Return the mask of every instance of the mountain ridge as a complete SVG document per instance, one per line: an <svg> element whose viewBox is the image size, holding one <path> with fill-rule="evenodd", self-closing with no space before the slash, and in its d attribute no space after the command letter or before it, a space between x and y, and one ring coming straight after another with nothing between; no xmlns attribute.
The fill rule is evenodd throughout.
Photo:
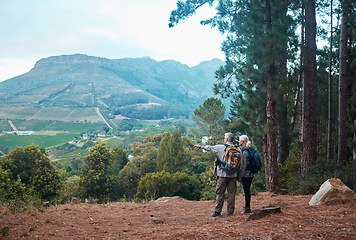
<svg viewBox="0 0 356 240"><path fill-rule="evenodd" d="M159 117L171 115L187 115L207 98L213 95L212 88L215 81L214 72L224 63L217 59L202 62L194 67L190 67L173 60L156 61L149 57L137 58L109 59L81 54L54 56L40 59L29 72L4 81L0 83L0 105L29 106L44 106L99 107L115 113L124 113L143 110L137 106L141 104L149 104L144 107L153 109L153 113L164 109L165 113L161 113Z"/></svg>

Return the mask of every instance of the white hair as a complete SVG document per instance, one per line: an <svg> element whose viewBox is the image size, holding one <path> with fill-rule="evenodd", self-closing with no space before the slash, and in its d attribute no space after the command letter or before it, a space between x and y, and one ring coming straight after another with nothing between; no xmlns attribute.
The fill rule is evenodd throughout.
<svg viewBox="0 0 356 240"><path fill-rule="evenodd" d="M245 142L246 146L246 148L250 148L251 146L251 141L249 141L249 139L247 135L242 135L239 137L239 141L241 141Z"/></svg>
<svg viewBox="0 0 356 240"><path fill-rule="evenodd" d="M225 134L225 138L227 138L228 142L233 142L234 140L234 135L230 132L226 133Z"/></svg>

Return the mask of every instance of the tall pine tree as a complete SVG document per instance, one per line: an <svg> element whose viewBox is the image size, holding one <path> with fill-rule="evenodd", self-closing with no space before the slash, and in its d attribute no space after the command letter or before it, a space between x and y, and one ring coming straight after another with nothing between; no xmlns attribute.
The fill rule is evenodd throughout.
<svg viewBox="0 0 356 240"><path fill-rule="evenodd" d="M296 47L294 28L295 22L288 14L293 1L248 1L244 0L234 1L218 1L216 16L203 22L217 28L223 33L227 35L227 39L223 42L222 47L226 57L226 64L217 73L218 82L215 86L215 92L225 97L233 96L234 102L232 112L236 117L243 119L250 127L247 131L254 129L254 133L251 137L255 139L263 139L263 148L266 170L266 185L268 190L279 189L277 165L277 139L277 133L286 121L282 116L278 117L276 109L280 115L285 114L286 109L280 110L287 105L282 106L283 101L276 101L288 95L288 83L291 79L287 77L286 67L289 61L293 61ZM177 9L171 12L170 26L174 26L181 20L191 16L202 5L207 3L211 4L215 1L188 1L177 3ZM286 150L282 158L286 158L288 154L288 146L283 138L283 144L279 144L281 149Z"/></svg>

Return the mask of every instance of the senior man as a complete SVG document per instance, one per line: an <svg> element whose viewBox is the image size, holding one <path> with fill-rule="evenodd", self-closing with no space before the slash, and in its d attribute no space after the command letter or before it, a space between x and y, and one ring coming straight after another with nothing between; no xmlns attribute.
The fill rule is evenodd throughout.
<svg viewBox="0 0 356 240"><path fill-rule="evenodd" d="M218 164L214 169L214 173L218 178L216 188L216 205L214 209L214 213L210 216L215 217L220 217L222 211L224 200L224 196L226 189L228 193L227 206L227 216L232 216L234 212L235 208L235 196L237 189L237 183L236 183L238 175L236 171L232 173L225 172ZM226 145L233 146L234 136L232 133L228 132L229 133L225 133L224 144L216 145L201 145L195 144L194 147L203 149L210 152L214 153L219 159L221 161L223 160L225 153Z"/></svg>

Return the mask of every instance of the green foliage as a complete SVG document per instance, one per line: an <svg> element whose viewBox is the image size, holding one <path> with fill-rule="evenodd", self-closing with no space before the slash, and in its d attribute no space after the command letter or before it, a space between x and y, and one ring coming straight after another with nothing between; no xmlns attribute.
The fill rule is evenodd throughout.
<svg viewBox="0 0 356 240"><path fill-rule="evenodd" d="M4 236L8 235L8 230L9 232L10 228L9 226L2 226L1 229L1 235Z"/></svg>
<svg viewBox="0 0 356 240"><path fill-rule="evenodd" d="M212 200L216 198L216 193L215 188L216 190L216 184L217 178L214 174L214 170L211 166L210 168L207 168L206 171L199 175L203 188L202 189L202 196L200 200Z"/></svg>
<svg viewBox="0 0 356 240"><path fill-rule="evenodd" d="M119 179L121 179L125 190L125 195L129 198L133 198L137 190L138 185L140 180L142 176L140 170L140 168L131 161L126 164L124 168L120 171L119 175Z"/></svg>
<svg viewBox="0 0 356 240"><path fill-rule="evenodd" d="M126 192L125 191L123 179L120 176L120 171L126 166L128 162L127 153L123 148L116 148L111 151L111 156L110 163L108 169L108 176L109 186L108 195L110 200L112 201L116 201L123 197L124 196Z"/></svg>
<svg viewBox="0 0 356 240"><path fill-rule="evenodd" d="M87 141L83 144L82 149L86 149L91 147L94 146L94 142L89 140Z"/></svg>
<svg viewBox="0 0 356 240"><path fill-rule="evenodd" d="M223 133L223 122L225 115L226 108L223 105L221 100L213 97L210 97L204 101L203 105L194 111L192 118L194 121L207 136L211 137L211 143L216 144Z"/></svg>
<svg viewBox="0 0 356 240"><path fill-rule="evenodd" d="M113 114L118 115L122 115L127 117L136 119L153 120L157 120L174 117L175 118L183 117L187 118L189 116L190 110L189 112L190 109L185 108L178 105L168 105L164 104L166 105L143 105L145 106L137 105L130 105L118 108L113 112Z"/></svg>
<svg viewBox="0 0 356 240"><path fill-rule="evenodd" d="M109 103L111 104L109 105L121 107L122 106L129 105L140 104L149 103L149 98L148 94L141 91L137 92L125 93L117 94L113 94L108 98L103 100L108 104Z"/></svg>
<svg viewBox="0 0 356 240"><path fill-rule="evenodd" d="M156 173L149 173L144 176L140 181L138 187L135 197L141 199L150 199L154 200L160 197L165 196L180 196L187 199L194 200L198 200L200 197L200 181L195 175L191 176L185 172L180 172L180 171L173 173L163 171Z"/></svg>
<svg viewBox="0 0 356 240"><path fill-rule="evenodd" d="M109 169L109 173L112 175L118 175L120 171L127 163L128 162L127 153L123 148L116 148L111 151L111 160Z"/></svg>
<svg viewBox="0 0 356 240"><path fill-rule="evenodd" d="M157 135L145 137L144 143L136 142L129 144L132 150L133 160L125 165L118 175L118 179L120 179L120 183L124 190L124 194L129 198L133 198L137 190L138 185L141 178L145 176L145 174L149 173L154 172L157 164L156 160L157 156L159 143L163 136L163 134L155 134Z"/></svg>
<svg viewBox="0 0 356 240"><path fill-rule="evenodd" d="M61 186L60 182L59 175L50 161L50 160L46 154L44 148L38 149L38 146L32 144L23 148L21 147L17 147L6 156L0 164L2 169L6 172L8 172L8 177L10 180L10 186L18 189L22 189L22 186L36 194L38 194L43 199L50 200L56 197ZM22 196L23 191L14 191Z"/></svg>
<svg viewBox="0 0 356 240"><path fill-rule="evenodd" d="M29 145L33 143L39 146L45 147L45 148L71 141L78 134L68 133L60 133L52 136L48 135L42 135L36 134L28 136L26 136L4 135L0 136L0 140L2 144L12 148L15 148L16 146L20 146L24 147Z"/></svg>
<svg viewBox="0 0 356 240"><path fill-rule="evenodd" d="M61 190L59 194L59 200L62 202L66 202L70 201L71 197L78 197L80 196L80 192L79 187L80 177L75 175L68 178L67 178L63 184L63 188Z"/></svg>
<svg viewBox="0 0 356 240"><path fill-rule="evenodd" d="M349 187L354 190L356 190L356 186L355 182L356 178L356 165L355 161L352 161L347 164L347 166L337 166L336 161L328 161L324 159L318 159L315 165L312 165L308 170L304 177L300 176L300 175L296 177L291 179L290 189L292 193L297 194L311 194L316 192L323 183L327 180L331 178L338 178L342 181Z"/></svg>
<svg viewBox="0 0 356 240"><path fill-rule="evenodd" d="M181 134L177 127L172 134L166 133L165 137L162 140L159 149L157 157L157 171L165 171L173 173L177 171L181 171L186 168L186 165L188 161L188 157L184 151L182 137L181 139Z"/></svg>
<svg viewBox="0 0 356 240"><path fill-rule="evenodd" d="M350 136L348 140L348 145L351 151L352 151L356 152L356 108L356 84L354 84L352 89L352 93L349 99L349 104L350 108L348 112L348 126L350 130ZM356 62L355 65L356 67Z"/></svg>
<svg viewBox="0 0 356 240"><path fill-rule="evenodd" d="M17 180L11 179L10 170L4 170L0 165L0 203L5 203L12 200L19 200L23 199L28 195L35 195L35 193L33 193L33 189L29 186L27 186L18 179Z"/></svg>
<svg viewBox="0 0 356 240"><path fill-rule="evenodd" d="M291 185L293 180L299 178L300 174L301 166L301 153L297 151L292 151L287 159L284 163L284 164L279 163L278 166L278 170L280 182L281 186L288 189Z"/></svg>
<svg viewBox="0 0 356 240"><path fill-rule="evenodd" d="M204 172L207 168L208 167L206 163L202 162L199 162L196 166L195 168L194 166L195 171L193 171L197 174L200 174Z"/></svg>
<svg viewBox="0 0 356 240"><path fill-rule="evenodd" d="M104 201L108 196L109 183L108 174L109 165L112 153L107 148L105 143L100 143L93 146L89 151L88 155L83 159L86 165L83 169L81 174L80 187L81 195L83 198L87 197L96 198L100 201Z"/></svg>

